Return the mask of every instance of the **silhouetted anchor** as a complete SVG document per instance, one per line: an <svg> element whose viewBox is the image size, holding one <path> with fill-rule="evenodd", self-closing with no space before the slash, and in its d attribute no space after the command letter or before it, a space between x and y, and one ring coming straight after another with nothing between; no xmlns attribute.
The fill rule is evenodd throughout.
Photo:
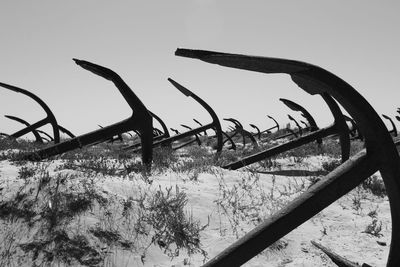
<svg viewBox="0 0 400 267"><path fill-rule="evenodd" d="M118 74L111 70L96 64L86 61L74 59L75 63L85 69L104 78L113 82L132 110L133 114L131 117L122 121L92 132L67 140L55 145L24 155L21 159L34 160L40 160L78 148L103 142L108 140L114 136L132 130L139 132L142 144L142 163L148 167L151 167L152 155L152 151L151 147L153 138L152 131L152 118L146 108L140 100Z"/></svg>
<svg viewBox="0 0 400 267"><path fill-rule="evenodd" d="M349 192L377 171L381 173L388 192L392 222L392 234L387 266L400 266L400 247L400 179L400 158L396 147L382 120L365 99L352 87L340 78L320 67L303 62L283 59L241 55L199 50L177 49L175 55L199 59L203 61L224 66L265 73L288 73L296 84L311 95L320 94L331 109L337 105L333 98L338 101L356 122L365 139L365 148L312 186L282 209L266 220L202 266L240 266L305 222L338 199ZM342 143L346 140L339 124L343 122L347 125L344 120L339 120L335 117L335 126L319 130L301 137L304 142L313 140L323 133L328 134L338 133ZM334 116L341 113L340 109L332 112ZM347 129L347 140L349 139Z"/></svg>

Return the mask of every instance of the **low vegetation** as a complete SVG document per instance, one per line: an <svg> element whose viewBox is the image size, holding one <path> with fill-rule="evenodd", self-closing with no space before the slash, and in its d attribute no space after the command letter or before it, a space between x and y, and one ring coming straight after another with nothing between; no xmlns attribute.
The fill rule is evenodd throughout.
<svg viewBox="0 0 400 267"><path fill-rule="evenodd" d="M239 173L238 180L229 180L227 173L219 167L266 148L275 145L271 143L262 147L223 151L218 157L206 147L190 146L179 152L166 148L155 149L151 173L143 168L137 155L122 150L120 144L105 143L65 153L52 159L34 163L18 160L20 154L39 147L31 142L0 139L0 158L11 162L17 170L14 177L1 180L0 217L0 236L4 242L0 249L0 266L8 266L16 263L33 266L67 265L98 266L119 266L112 255L121 252L139 255L142 263L147 263L149 250L157 248L172 259L183 253L188 256L184 263L189 265L192 255L201 255L204 261L209 257L202 243L202 233L210 227L210 218L217 218L220 236L225 236L228 232L238 238L283 207L290 201L321 179L323 174L331 171L341 164L337 142L332 140L319 145L312 143L259 162ZM206 221L196 217L196 213L191 210L190 197L185 190L187 184L205 183L198 178L203 174L210 175L216 179L219 193L212 199L217 209L210 212ZM369 193L381 198L386 196L384 184L377 174L365 181L348 196L352 199L352 209L360 216L363 211L363 203ZM375 237L381 237L382 226L377 209L368 214L372 220L363 232ZM317 169L307 169L307 159L313 156L326 156ZM282 239L269 249L284 250L288 245L288 241ZM160 176L168 176L171 181L169 186L162 186L156 182ZM295 179L276 177L274 173L303 174ZM362 149L362 145L356 141L352 145L352 154ZM271 174L269 182L262 179L261 175L267 173ZM292 167L306 166L301 171ZM172 181L181 179L179 186ZM327 233L325 226L322 232Z"/></svg>

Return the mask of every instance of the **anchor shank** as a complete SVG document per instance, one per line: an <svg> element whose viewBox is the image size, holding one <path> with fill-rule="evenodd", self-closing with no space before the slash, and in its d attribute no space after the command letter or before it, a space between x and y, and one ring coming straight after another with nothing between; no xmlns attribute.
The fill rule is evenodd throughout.
<svg viewBox="0 0 400 267"><path fill-rule="evenodd" d="M248 165L272 156L289 150L302 145L306 144L315 140L319 138L325 137L330 135L336 133L336 126L335 125L315 131L301 137L288 142L271 148L267 150L253 155L242 159L238 161L225 166L222 168L228 169L235 170Z"/></svg>
<svg viewBox="0 0 400 267"><path fill-rule="evenodd" d="M22 136L34 130L43 126L48 122L48 118L45 118L41 120L35 123L34 123L27 127L18 131L11 135L12 137L17 138Z"/></svg>
<svg viewBox="0 0 400 267"><path fill-rule="evenodd" d="M106 140L118 134L122 131L131 129L132 121L131 119L128 119L117 123L83 135L73 138L67 140L58 144L49 147L26 155L25 154L24 159L32 160L43 159L56 155L69 151L73 149L80 148L84 146L98 143L102 140Z"/></svg>
<svg viewBox="0 0 400 267"><path fill-rule="evenodd" d="M365 149L358 153L358 154L330 173L314 185L307 191L295 199L284 208L264 221L263 223L248 233L208 262L202 267L211 266L240 266L303 223L311 218L326 207L350 191L375 172L378 167L377 161L367 155Z"/></svg>

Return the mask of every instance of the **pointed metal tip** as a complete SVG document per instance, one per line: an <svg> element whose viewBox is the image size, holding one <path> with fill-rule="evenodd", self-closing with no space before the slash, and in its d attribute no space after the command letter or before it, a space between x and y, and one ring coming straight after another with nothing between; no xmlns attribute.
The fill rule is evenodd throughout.
<svg viewBox="0 0 400 267"><path fill-rule="evenodd" d="M210 51L202 50L189 49L181 48L177 48L176 52L175 50L175 55L178 56L191 58L195 58L200 59L211 55L220 54L219 52Z"/></svg>
<svg viewBox="0 0 400 267"><path fill-rule="evenodd" d="M177 82L170 78L168 78L168 81L172 83L173 86L177 88L180 92L184 94L184 95L189 97L190 96L194 94L188 89L183 86Z"/></svg>

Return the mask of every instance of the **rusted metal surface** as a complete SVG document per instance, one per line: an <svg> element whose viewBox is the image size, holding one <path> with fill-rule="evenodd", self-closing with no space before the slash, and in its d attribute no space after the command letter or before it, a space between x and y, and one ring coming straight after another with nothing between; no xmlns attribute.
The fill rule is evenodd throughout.
<svg viewBox="0 0 400 267"><path fill-rule="evenodd" d="M23 94L31 98L41 106L45 112L47 116L39 121L33 124L10 135L11 137L18 138L30 132L35 129L37 129L49 123L53 130L54 142L59 144L60 140L59 127L56 119L54 115L50 109L43 100L34 94L27 90L11 85L3 83L0 83L0 86L6 89L19 93Z"/></svg>
<svg viewBox="0 0 400 267"><path fill-rule="evenodd" d="M153 139L152 130L152 118L146 108L141 101L117 73L109 69L93 63L86 61L74 59L75 63L81 67L93 73L113 82L132 110L133 115L129 118L122 121L103 128L65 141L47 148L30 153L24 156L24 159L33 160L40 160L78 148L106 141L116 135L132 130L138 131L141 135L142 155L142 161L146 166L150 167L152 159L152 148L151 148Z"/></svg>
<svg viewBox="0 0 400 267"><path fill-rule="evenodd" d="M289 74L292 80L301 88L311 95L317 94L330 96L340 103L356 122L365 139L366 148L344 163L312 186L304 193L291 202L285 207L259 225L208 262L203 266L240 266L303 223L311 218L326 207L350 191L377 171L381 172L389 198L392 222L392 233L390 249L386 266L400 266L400 205L400 158L395 145L382 120L370 105L352 86L333 74L317 66L298 61L275 58L239 55L200 50L178 49L175 55L198 59L207 62L230 67L265 73L282 73ZM323 129L318 131L327 131Z"/></svg>

